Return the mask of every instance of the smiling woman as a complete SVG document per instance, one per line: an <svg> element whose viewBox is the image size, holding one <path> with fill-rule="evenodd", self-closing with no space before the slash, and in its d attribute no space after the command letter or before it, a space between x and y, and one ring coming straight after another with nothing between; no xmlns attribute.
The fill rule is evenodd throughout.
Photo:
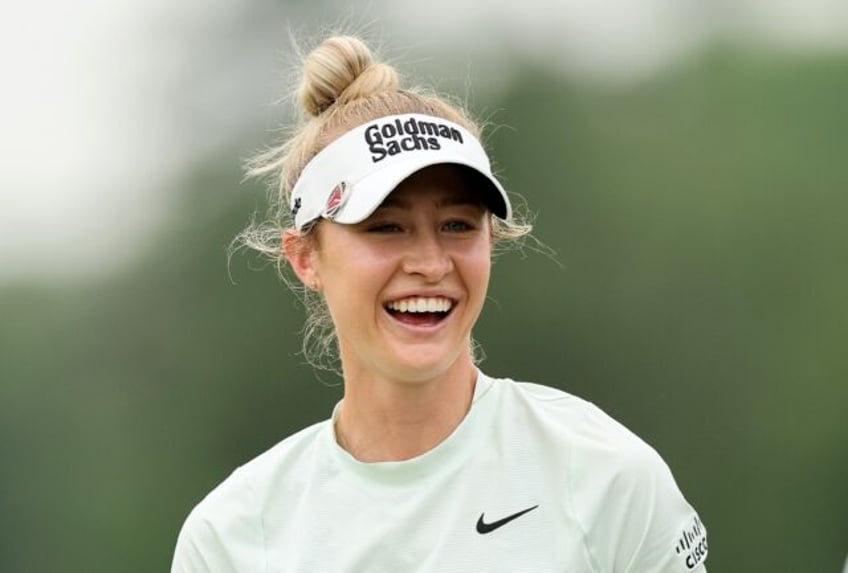
<svg viewBox="0 0 848 573"><path fill-rule="evenodd" d="M172 572L341 571L398 571L679 572L703 569L707 534L698 517L680 493L667 467L653 449L591 404L553 388L485 376L473 358L472 332L485 303L495 243L525 236L530 228L516 221L507 193L494 176L477 127L465 114L438 97L400 88L395 69L374 61L368 48L356 38L333 36L306 57L300 96L307 118L291 140L257 160L253 172L279 176L279 218L243 233L242 241L280 260L307 297L311 333L324 324L341 366L345 393L328 420L300 431L234 472L194 509L180 532ZM318 345L326 358L330 345Z"/></svg>
<svg viewBox="0 0 848 573"><path fill-rule="evenodd" d="M315 228L317 247L313 250L300 249L296 232L287 234L286 250L294 270L305 284L320 284L336 330L348 395L362 395L364 405L375 407L374 397L384 395L389 401L398 399L390 393L396 387L407 391L412 383L433 387L444 400L457 406L453 416L463 417L475 372L470 350L471 330L482 310L490 274L492 237L486 209L479 198L469 194L459 166L444 164L426 167L405 179L367 219L354 225L320 224ZM357 436L355 457L377 462L380 458L411 457L432 447L423 434L417 431L393 444L367 435ZM354 398L340 409L336 430L350 437L362 424L350 421L359 406ZM449 426L433 429L440 434L449 430ZM383 407L394 409L390 402Z"/></svg>

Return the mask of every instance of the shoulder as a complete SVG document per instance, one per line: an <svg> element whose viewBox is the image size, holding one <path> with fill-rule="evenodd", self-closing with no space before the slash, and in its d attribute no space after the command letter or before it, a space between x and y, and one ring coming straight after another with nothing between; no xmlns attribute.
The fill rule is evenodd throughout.
<svg viewBox="0 0 848 573"><path fill-rule="evenodd" d="M313 464L322 431L326 429L329 420L306 428L281 441L273 447L236 469L197 504L186 519L179 534L174 559L173 571L216 571L216 563L251 562L253 553L258 558L264 547L261 517L262 508L272 496L278 500L291 500L296 496L297 484L293 482L303 473L298 471L299 466Z"/></svg>
<svg viewBox="0 0 848 573"><path fill-rule="evenodd" d="M570 448L601 459L609 457L623 462L622 456L651 456L656 454L643 440L596 405L591 402L560 389L529 382L519 382L509 379L501 379L496 381L501 390L502 410L506 415L522 418L524 422L532 421L539 431L545 431L565 441Z"/></svg>
<svg viewBox="0 0 848 573"><path fill-rule="evenodd" d="M687 571L702 563L706 555L706 532L697 515L681 493L667 464L654 448L591 402L555 388L505 379L495 381L500 399L500 420L512 425L509 433L524 433L528 442L544 444L544 460L556 460L556 467L562 470L560 486L563 503L570 515L580 524L588 550L599 569L611 571L670 572Z"/></svg>
<svg viewBox="0 0 848 573"><path fill-rule="evenodd" d="M544 458L556 462L558 467L568 468L567 475L570 489L582 492L585 486L594 491L608 487L618 491L639 489L640 485L653 480L669 471L665 463L656 451L637 435L593 403L559 389L528 382L519 382L509 379L495 380L496 394L499 398L498 421L510 436L520 436L529 448L541 447Z"/></svg>
<svg viewBox="0 0 848 573"><path fill-rule="evenodd" d="M503 379L498 381L501 386L501 406L502 416L513 418L517 428L527 428L534 433L533 439L546 439L568 459L569 482L579 489L597 490L608 488L621 492L640 487L670 474L668 467L655 449L626 427L593 403L558 389L531 383Z"/></svg>
<svg viewBox="0 0 848 573"><path fill-rule="evenodd" d="M230 515L234 505L247 505L261 502L271 488L285 486L285 480L295 478L298 466L311 464L315 460L322 432L326 430L330 422L326 420L303 429L281 441L266 451L240 466L205 497L198 505L197 510L206 514L216 514L224 507Z"/></svg>

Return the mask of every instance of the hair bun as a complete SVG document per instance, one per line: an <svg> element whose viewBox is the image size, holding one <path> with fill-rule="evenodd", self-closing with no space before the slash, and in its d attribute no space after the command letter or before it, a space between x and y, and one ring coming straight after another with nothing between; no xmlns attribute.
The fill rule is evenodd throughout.
<svg viewBox="0 0 848 573"><path fill-rule="evenodd" d="M336 102L342 104L381 92L397 90L399 85L398 74L393 67L375 61L369 48L359 39L349 36L335 36L328 39L307 55L304 61L303 76L299 92L300 101L307 113L312 116L318 116Z"/></svg>

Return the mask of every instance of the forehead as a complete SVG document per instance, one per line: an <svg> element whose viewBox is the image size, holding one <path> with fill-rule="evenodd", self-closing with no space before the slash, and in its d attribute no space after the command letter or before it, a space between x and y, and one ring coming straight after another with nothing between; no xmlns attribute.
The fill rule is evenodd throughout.
<svg viewBox="0 0 848 573"><path fill-rule="evenodd" d="M439 206L462 205L484 205L484 200L480 190L476 188L473 176L467 169L457 165L447 164L441 164L424 168L416 172L400 183L386 198L381 204L379 208L404 207L414 206L426 202L431 203L435 202Z"/></svg>

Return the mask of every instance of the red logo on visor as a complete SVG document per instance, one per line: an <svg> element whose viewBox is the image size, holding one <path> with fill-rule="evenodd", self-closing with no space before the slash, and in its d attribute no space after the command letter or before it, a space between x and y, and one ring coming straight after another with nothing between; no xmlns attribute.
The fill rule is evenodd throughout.
<svg viewBox="0 0 848 573"><path fill-rule="evenodd" d="M332 220L337 213L344 204L347 198L348 186L346 182L341 182L334 187L327 201L324 211L323 216L328 219Z"/></svg>

